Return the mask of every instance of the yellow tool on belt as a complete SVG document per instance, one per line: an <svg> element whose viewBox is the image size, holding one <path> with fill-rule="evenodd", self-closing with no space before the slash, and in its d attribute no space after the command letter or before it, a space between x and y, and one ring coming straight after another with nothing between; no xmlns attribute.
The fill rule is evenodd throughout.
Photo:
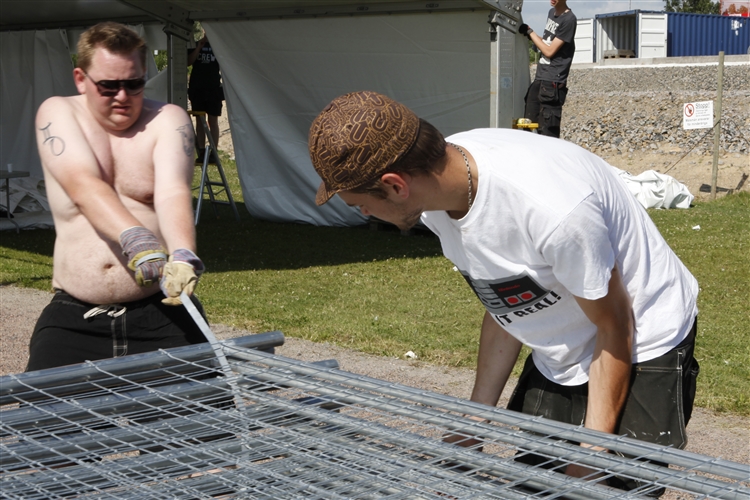
<svg viewBox="0 0 750 500"><path fill-rule="evenodd" d="M538 128L538 123L532 123L530 119L526 118L518 118L520 119L514 120L512 128L517 129L521 129L534 130Z"/></svg>

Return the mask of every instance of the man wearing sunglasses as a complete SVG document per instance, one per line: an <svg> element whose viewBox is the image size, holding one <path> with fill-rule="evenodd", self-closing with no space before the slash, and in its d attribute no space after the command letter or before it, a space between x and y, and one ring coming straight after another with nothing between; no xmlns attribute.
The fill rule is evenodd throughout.
<svg viewBox="0 0 750 500"><path fill-rule="evenodd" d="M55 295L38 320L30 345L28 371L206 341L181 304L179 297L183 290L191 295L205 266L197 256L192 206L193 130L189 117L182 108L144 98L146 44L135 32L115 22L100 23L83 33L78 44L78 60L73 75L79 96L50 98L39 107L35 124L39 151L56 231L53 277Z"/></svg>

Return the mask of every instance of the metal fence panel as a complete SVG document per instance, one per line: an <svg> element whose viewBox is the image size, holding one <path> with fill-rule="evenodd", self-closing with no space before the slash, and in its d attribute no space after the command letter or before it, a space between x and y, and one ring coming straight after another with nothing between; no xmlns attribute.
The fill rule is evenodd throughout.
<svg viewBox="0 0 750 500"><path fill-rule="evenodd" d="M145 378L129 357L57 369L58 383L51 387L47 371L0 377L0 446L0 485L3 497L20 499L75 498L330 498L457 499L480 498L636 498L664 486L693 498L750 499L750 466L584 429L338 370L331 363L311 364L228 343L223 346L233 372L229 377L188 349L161 351L169 361ZM563 474L568 463L588 465L597 480L585 481ZM604 486L602 481L616 476L638 482L630 493ZM447 434L477 441L467 448L442 440ZM542 465L528 466L518 459L533 454L540 458ZM581 442L596 444L612 450L607 454L577 445ZM80 383L84 372L92 379L84 391Z"/></svg>

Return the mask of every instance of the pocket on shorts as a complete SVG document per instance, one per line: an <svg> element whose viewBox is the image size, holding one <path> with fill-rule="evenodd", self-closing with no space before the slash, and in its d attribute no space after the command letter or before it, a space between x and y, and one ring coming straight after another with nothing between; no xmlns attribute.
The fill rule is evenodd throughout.
<svg viewBox="0 0 750 500"><path fill-rule="evenodd" d="M553 82L541 81L539 91L539 102L545 104L558 103L558 93L556 88Z"/></svg>
<svg viewBox="0 0 750 500"><path fill-rule="evenodd" d="M683 406L684 422L686 426L691 417L693 408L694 401L696 394L697 380L700 370L699 362L690 354L691 358L692 358L687 369L686 377L683 380Z"/></svg>
<svg viewBox="0 0 750 500"><path fill-rule="evenodd" d="M649 365L649 362L634 365L630 389L618 427L617 434L661 445L672 446L681 449L687 444L683 401L684 397L681 371L677 367L677 352L671 352L654 361L662 366Z"/></svg>

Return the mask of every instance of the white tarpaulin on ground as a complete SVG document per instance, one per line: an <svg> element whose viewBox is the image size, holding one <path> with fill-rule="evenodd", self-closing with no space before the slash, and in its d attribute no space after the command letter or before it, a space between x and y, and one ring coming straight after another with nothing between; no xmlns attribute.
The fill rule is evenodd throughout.
<svg viewBox="0 0 750 500"><path fill-rule="evenodd" d="M319 225L352 225L366 221L358 211L347 206L336 197L323 207L316 207L314 200L320 181L311 164L307 148L308 131L312 120L336 96L356 90L376 90L404 103L447 135L460 131L489 125L490 45L486 11L473 12L389 15L250 21L202 22L221 66L227 102L231 109L230 126L245 203L252 216L268 220L304 222Z"/></svg>
<svg viewBox="0 0 750 500"><path fill-rule="evenodd" d="M651 170L646 171L638 175L634 175L620 169L616 169L621 179L636 198L645 208L689 208L694 197L685 185L668 175Z"/></svg>

